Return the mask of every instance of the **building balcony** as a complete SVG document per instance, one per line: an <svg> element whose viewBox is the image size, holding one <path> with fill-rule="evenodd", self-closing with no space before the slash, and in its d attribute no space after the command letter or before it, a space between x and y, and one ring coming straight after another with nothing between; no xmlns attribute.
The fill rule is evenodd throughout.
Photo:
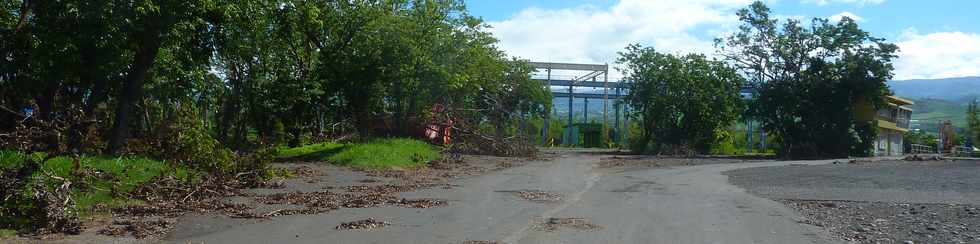
<svg viewBox="0 0 980 244"><path fill-rule="evenodd" d="M882 119L879 118L877 122L878 122L878 127L884 129L893 130L901 132L908 132L909 130L908 123L906 120L903 125L898 124L898 123Z"/></svg>

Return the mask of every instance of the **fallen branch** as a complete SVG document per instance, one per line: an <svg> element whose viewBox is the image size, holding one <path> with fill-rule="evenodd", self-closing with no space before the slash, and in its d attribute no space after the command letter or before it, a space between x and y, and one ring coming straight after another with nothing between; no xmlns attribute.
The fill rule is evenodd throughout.
<svg viewBox="0 0 980 244"><path fill-rule="evenodd" d="M288 209L280 209L278 210L272 211L261 216L263 218L267 218L286 210Z"/></svg>

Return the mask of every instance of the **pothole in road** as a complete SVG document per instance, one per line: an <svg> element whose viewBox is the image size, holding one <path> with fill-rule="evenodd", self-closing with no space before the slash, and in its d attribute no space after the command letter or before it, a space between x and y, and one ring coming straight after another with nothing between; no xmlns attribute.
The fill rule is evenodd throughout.
<svg viewBox="0 0 980 244"><path fill-rule="evenodd" d="M338 230L347 230L366 229L370 229L379 228L391 225L388 221L380 221L373 218L369 218L367 219L342 223L335 228Z"/></svg>
<svg viewBox="0 0 980 244"><path fill-rule="evenodd" d="M538 231L553 232L557 231L561 228L568 228L576 230L585 231L594 231L602 229L602 227L596 224L593 224L589 219L583 218L545 218L541 219L538 219L532 228L534 230Z"/></svg>
<svg viewBox="0 0 980 244"><path fill-rule="evenodd" d="M448 204L446 200L438 199L427 198L417 199L404 199L404 198L398 201L394 201L393 204L400 206L414 208L427 208L440 207L444 206Z"/></svg>
<svg viewBox="0 0 980 244"><path fill-rule="evenodd" d="M463 244L504 244L503 242L495 241L474 240L466 240L468 241L464 241Z"/></svg>
<svg viewBox="0 0 980 244"><path fill-rule="evenodd" d="M533 202L542 203L554 203L562 201L562 195L555 193L546 191L536 190L519 190L517 191L497 191L500 192L507 192L512 193L516 196L522 199Z"/></svg>

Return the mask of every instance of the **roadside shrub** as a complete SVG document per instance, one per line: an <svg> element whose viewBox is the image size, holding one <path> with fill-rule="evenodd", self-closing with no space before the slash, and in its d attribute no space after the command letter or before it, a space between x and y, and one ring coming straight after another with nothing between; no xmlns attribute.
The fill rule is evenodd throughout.
<svg viewBox="0 0 980 244"><path fill-rule="evenodd" d="M183 106L178 111L177 115L169 121L162 124L157 130L154 146L157 150L154 154L160 158L204 172L219 174L231 173L234 169L234 155L232 151L225 147L206 130L201 120L197 118L196 110L191 106Z"/></svg>
<svg viewBox="0 0 980 244"><path fill-rule="evenodd" d="M717 138L715 143L712 147L712 154L719 155L734 155L739 153L738 148L736 148L735 138L731 131L725 130L721 130L716 134Z"/></svg>
<svg viewBox="0 0 980 244"><path fill-rule="evenodd" d="M280 173L271 169L271 164L274 160L276 156L277 150L269 148L263 148L252 153L239 157L235 166L236 178L245 185L251 187L259 186L271 179L277 177Z"/></svg>
<svg viewBox="0 0 980 244"><path fill-rule="evenodd" d="M42 170L42 162L46 162L49 157L33 157L38 155L28 155L16 152L2 152L0 158L4 160L0 169L0 196L3 200L0 204L0 229L18 229L33 232L61 232L73 234L79 233L81 229L76 206L71 194L71 181L64 177L52 176L46 170Z"/></svg>

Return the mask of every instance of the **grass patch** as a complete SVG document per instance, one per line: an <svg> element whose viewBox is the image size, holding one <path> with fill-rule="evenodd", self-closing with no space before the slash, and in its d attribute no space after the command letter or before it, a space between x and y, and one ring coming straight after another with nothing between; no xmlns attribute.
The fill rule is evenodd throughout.
<svg viewBox="0 0 980 244"><path fill-rule="evenodd" d="M56 157L44 162L39 169L52 175L72 180L74 182L72 192L79 211L83 216L96 213L91 211L96 204L102 204L109 208L118 207L141 203L136 200L130 199L125 195L140 185L160 175L171 175L182 180L190 180L194 177L191 171L185 168L172 166L166 162L140 157L103 157L83 156L78 159L78 167L93 172L97 172L103 176L85 176L81 179L73 173L76 167L75 159L68 157ZM0 170L8 170L15 169L24 162L27 156L20 152L8 151L0 151ZM31 157L39 160L44 157L42 153ZM58 182L50 181L51 186ZM35 175L42 174L36 171Z"/></svg>
<svg viewBox="0 0 980 244"><path fill-rule="evenodd" d="M316 144L279 150L278 158L286 158L328 161L335 164L367 169L414 168L425 164L430 161L439 159L441 155L435 147L419 140L394 138L392 139L377 139L362 143L350 143L346 144L328 143Z"/></svg>
<svg viewBox="0 0 980 244"><path fill-rule="evenodd" d="M337 153L347 145L330 142L326 143L313 144L292 148L280 148L277 154L277 157L286 159L291 158L313 160L326 160L330 156Z"/></svg>
<svg viewBox="0 0 980 244"><path fill-rule="evenodd" d="M11 237L16 235L17 233L17 231L16 230L8 229L0 229L0 238Z"/></svg>

